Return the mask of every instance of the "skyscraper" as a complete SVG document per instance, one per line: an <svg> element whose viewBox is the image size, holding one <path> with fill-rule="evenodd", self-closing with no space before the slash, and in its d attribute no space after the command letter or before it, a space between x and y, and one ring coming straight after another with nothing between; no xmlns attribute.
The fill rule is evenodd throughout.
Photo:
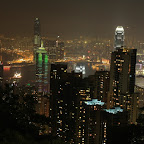
<svg viewBox="0 0 144 144"><path fill-rule="evenodd" d="M107 103L107 94L109 90L109 71L96 71L95 74L95 84L94 88L95 86L94 94L94 98L98 98L97 99L102 101L106 103Z"/></svg>
<svg viewBox="0 0 144 144"><path fill-rule="evenodd" d="M80 109L78 121L78 128L77 143L80 144L98 144L102 143L102 126L103 122L101 120L101 110L104 104L105 103L96 99L91 99L93 100L83 101L81 107L80 105Z"/></svg>
<svg viewBox="0 0 144 144"><path fill-rule="evenodd" d="M51 64L50 86L51 90L51 99L50 103L51 107L50 109L52 125L52 133L54 136L56 135L61 138L62 138L65 143L76 143L77 131L77 124L79 109L79 104L80 96L79 92L80 86L82 79L82 75L81 73L77 73L71 72L73 73L67 73L67 65L63 64Z"/></svg>
<svg viewBox="0 0 144 144"><path fill-rule="evenodd" d="M127 103L125 102L129 99L125 97L122 98L122 95L127 95L128 97L128 94L132 94L134 93L135 79L135 73L136 55L136 49L130 49L122 48L117 50L113 52L112 51L111 58L110 77L110 92L112 99L111 101L113 106L117 106L124 105L123 103Z"/></svg>
<svg viewBox="0 0 144 144"><path fill-rule="evenodd" d="M64 42L61 42L57 40L56 43L56 47L57 59L63 59L64 57Z"/></svg>
<svg viewBox="0 0 144 144"><path fill-rule="evenodd" d="M118 26L115 31L115 42L114 46L115 50L116 50L124 46L124 30L122 26Z"/></svg>
<svg viewBox="0 0 144 144"><path fill-rule="evenodd" d="M40 22L39 18L36 18L34 24L34 35L36 35L40 36Z"/></svg>
<svg viewBox="0 0 144 144"><path fill-rule="evenodd" d="M123 27L119 26L116 28L115 35L115 50L111 53L111 57L110 76L110 86L108 94L107 108L118 107L120 106L128 111L128 115L129 123L134 123L136 122L137 114L138 94L134 92L135 80L135 72L136 58L136 54L137 50L135 49L125 48L123 47L124 39L124 31Z"/></svg>
<svg viewBox="0 0 144 144"><path fill-rule="evenodd" d="M47 52L43 46L43 42L41 42L41 47L37 48L37 49L35 53L35 59L36 65L35 63L36 73L36 86L35 84L37 93L36 99L38 102L36 106L36 112L42 115L46 115L44 116L49 117L49 104L48 87L48 57Z"/></svg>
<svg viewBox="0 0 144 144"><path fill-rule="evenodd" d="M44 93L44 94L48 93L48 57L47 52L43 46L43 42L42 41L41 47L39 47L36 51L36 80L37 92L40 93Z"/></svg>
<svg viewBox="0 0 144 144"><path fill-rule="evenodd" d="M34 22L34 60L35 62L35 57L37 49L40 47L41 43L41 39L40 26L40 22L39 18L36 18Z"/></svg>

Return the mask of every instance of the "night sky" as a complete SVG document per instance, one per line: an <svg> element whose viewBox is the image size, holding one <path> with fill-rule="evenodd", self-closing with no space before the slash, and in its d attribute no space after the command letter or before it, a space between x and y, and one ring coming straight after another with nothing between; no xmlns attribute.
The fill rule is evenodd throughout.
<svg viewBox="0 0 144 144"><path fill-rule="evenodd" d="M116 26L120 25L124 26L126 34L136 38L140 40L144 40L144 0L0 0L0 33L8 35L22 35L33 36L33 26L35 17L39 17L41 22L42 35L47 35L51 36L56 35L61 35L65 38L71 38L77 35L95 36L110 37L114 36L114 31Z"/></svg>

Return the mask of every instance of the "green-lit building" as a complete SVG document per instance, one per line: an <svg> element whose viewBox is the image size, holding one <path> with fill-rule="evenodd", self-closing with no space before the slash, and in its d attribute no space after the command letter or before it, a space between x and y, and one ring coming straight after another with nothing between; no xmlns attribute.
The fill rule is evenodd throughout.
<svg viewBox="0 0 144 144"><path fill-rule="evenodd" d="M38 93L42 93L44 94L48 93L48 57L47 52L43 46L43 42L41 45L42 46L38 48L36 52L36 58L35 56L36 64L36 85L37 91Z"/></svg>

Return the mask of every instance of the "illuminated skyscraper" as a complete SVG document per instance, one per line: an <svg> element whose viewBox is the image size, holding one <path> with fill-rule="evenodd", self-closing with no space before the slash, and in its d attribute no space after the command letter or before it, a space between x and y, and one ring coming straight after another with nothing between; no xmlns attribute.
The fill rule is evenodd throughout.
<svg viewBox="0 0 144 144"><path fill-rule="evenodd" d="M112 144L109 142L115 138L112 136L111 135L111 131L113 126L117 127L120 126L125 127L127 124L127 112L121 108L119 107L115 107L112 109L104 109L105 103L96 99L93 99L89 100L83 101L81 106L80 107L79 115L78 120L78 127L77 142L75 143L80 144ZM122 133L124 133L123 130ZM116 134L117 136L117 133Z"/></svg>
<svg viewBox="0 0 144 144"><path fill-rule="evenodd" d="M134 93L135 79L135 73L136 55L136 49L130 49L122 48L117 50L113 52L112 51L111 58L110 77L110 92L112 96L112 100L113 106L119 106L123 105L123 107L128 99L129 101L128 95ZM125 95L124 97L121 95Z"/></svg>
<svg viewBox="0 0 144 144"><path fill-rule="evenodd" d="M136 51L138 50L134 49L121 48L117 50L113 52L112 51L111 58L110 77L110 86L108 96L108 101L107 106L112 108L113 107L117 107L119 106L128 111L128 115L129 123L135 123L137 118L137 112L138 98L138 94L134 92L135 80L135 73L136 55Z"/></svg>
<svg viewBox="0 0 144 144"><path fill-rule="evenodd" d="M36 18L34 24L34 46L40 47L41 36L40 27L40 22L39 18Z"/></svg>
<svg viewBox="0 0 144 144"><path fill-rule="evenodd" d="M77 143L80 144L100 144L102 143L101 138L102 140L102 127L101 114L101 110L104 104L105 103L96 99L91 99L93 100L83 101L81 106L80 109L78 121L78 130Z"/></svg>
<svg viewBox="0 0 144 144"><path fill-rule="evenodd" d="M116 29L115 34L115 50L111 53L111 57L110 76L110 85L107 100L107 108L120 107L128 111L128 115L129 123L135 123L137 118L137 110L138 98L138 94L134 92L135 80L135 72L136 58L136 54L137 50L135 49L125 48L123 47L124 43L124 30L122 26L118 26Z"/></svg>
<svg viewBox="0 0 144 144"><path fill-rule="evenodd" d="M115 31L115 44L114 46L115 50L116 50L124 46L124 30L122 26L118 26Z"/></svg>
<svg viewBox="0 0 144 144"><path fill-rule="evenodd" d="M36 80L37 92L40 93L44 93L44 94L48 93L48 57L47 52L43 46L43 42L41 45L42 46L38 48L36 52Z"/></svg>
<svg viewBox="0 0 144 144"><path fill-rule="evenodd" d="M107 101L107 94L109 90L109 72L107 71L96 71L95 74L95 91L94 95L96 95L93 97L97 98L97 99L102 101L106 103Z"/></svg>
<svg viewBox="0 0 144 144"><path fill-rule="evenodd" d="M82 79L82 75L81 73L77 73L71 72L73 73L67 73L67 65L61 63L57 64L51 64L50 82L51 94L51 99L50 103L51 107L50 110L52 125L52 132L54 136L56 135L62 139L65 143L77 143L75 140L77 136L77 122L79 110L78 108L79 106L80 95L79 94L79 89Z"/></svg>
<svg viewBox="0 0 144 144"><path fill-rule="evenodd" d="M37 99L38 102L36 106L36 112L42 115L45 115L47 118L49 115L49 105L48 88L48 57L47 52L43 46L43 42L41 42L41 47L39 47L36 51L35 56L36 64L35 68L36 66L36 89L38 94L36 99Z"/></svg>
<svg viewBox="0 0 144 144"><path fill-rule="evenodd" d="M41 40L40 27L40 22L39 18L36 18L34 22L34 49L33 53L34 57L33 56L34 60L33 58L34 62L36 61L35 55L36 57L36 52L40 46L41 44Z"/></svg>
<svg viewBox="0 0 144 144"><path fill-rule="evenodd" d="M40 22L39 18L37 18L35 19L34 28L34 35L39 35L40 37Z"/></svg>
<svg viewBox="0 0 144 144"><path fill-rule="evenodd" d="M57 59L63 59L64 57L64 42L61 42L57 40L56 43L56 53Z"/></svg>

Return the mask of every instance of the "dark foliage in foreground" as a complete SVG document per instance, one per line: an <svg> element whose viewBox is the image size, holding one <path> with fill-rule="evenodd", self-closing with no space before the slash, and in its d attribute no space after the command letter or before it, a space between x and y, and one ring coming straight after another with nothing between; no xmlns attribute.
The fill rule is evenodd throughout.
<svg viewBox="0 0 144 144"><path fill-rule="evenodd" d="M123 127L119 126L112 126L107 129L107 135L108 141L107 139L107 144L144 144L144 115L142 114L140 114L138 119L137 120L138 124L136 125L128 125Z"/></svg>
<svg viewBox="0 0 144 144"><path fill-rule="evenodd" d="M4 91L0 86L0 144L17 144L15 143L22 144L52 144L58 144L62 143L56 138L54 138L50 136L39 136L39 130L41 129L40 125L48 125L49 119L44 116L35 113L35 106L36 102L33 97L34 96L28 95L14 95L13 88L8 85L6 85Z"/></svg>

